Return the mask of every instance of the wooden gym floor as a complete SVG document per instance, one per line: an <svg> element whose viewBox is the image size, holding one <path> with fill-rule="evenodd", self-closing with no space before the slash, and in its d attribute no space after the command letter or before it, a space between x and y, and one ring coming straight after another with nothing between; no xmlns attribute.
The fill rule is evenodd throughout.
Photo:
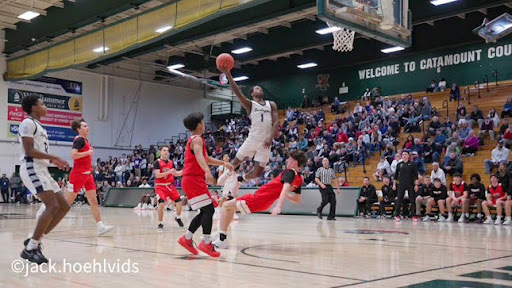
<svg viewBox="0 0 512 288"><path fill-rule="evenodd" d="M58 227L44 239L44 254L56 264L53 273L25 270L14 272L16 262L23 247L22 242L34 228L37 205L1 204L0 211L0 287L115 287L165 287L178 285L182 287L465 287L512 287L512 226L503 227L491 225L402 221L344 218L331 223L311 216L273 216L261 214L246 216L232 224L229 237L231 248L223 251L220 259L213 259L204 255L192 256L175 242L186 230L177 226L170 211L164 214L165 228L163 234L156 231L156 211L138 211L120 208L101 208L104 221L117 227L108 236L96 237L96 228L88 206L74 206ZM87 263L113 265L114 272L99 271L84 273ZM195 212L184 212L184 223L188 224ZM194 239L198 244L201 234L200 229ZM218 226L218 219L214 224L214 232Z"/></svg>

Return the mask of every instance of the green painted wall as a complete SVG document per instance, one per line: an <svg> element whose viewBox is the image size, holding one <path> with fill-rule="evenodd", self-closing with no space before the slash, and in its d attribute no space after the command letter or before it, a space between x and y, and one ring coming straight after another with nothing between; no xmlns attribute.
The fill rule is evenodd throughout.
<svg viewBox="0 0 512 288"><path fill-rule="evenodd" d="M495 81L491 71L497 69L499 74L499 80L512 80L512 36L493 44L482 44L435 50L425 53L400 57L395 57L382 61L357 65L331 71L315 71L298 74L292 74L278 78L260 81L256 84L263 86L269 98L277 98L277 103L280 108L285 108L289 106L296 107L302 103L303 93L312 99L325 95L332 99L337 96L343 101L356 99L364 93L365 88L381 87L384 95L390 95L411 92L424 91L431 81L444 77L449 85L454 82L459 84L460 86L474 84L476 80L482 81L484 75L488 75L490 82ZM343 82L349 87L349 94L338 95L338 90ZM326 77L320 75L328 75L327 87L318 82ZM386 73L392 74L383 76L377 73L385 67Z"/></svg>

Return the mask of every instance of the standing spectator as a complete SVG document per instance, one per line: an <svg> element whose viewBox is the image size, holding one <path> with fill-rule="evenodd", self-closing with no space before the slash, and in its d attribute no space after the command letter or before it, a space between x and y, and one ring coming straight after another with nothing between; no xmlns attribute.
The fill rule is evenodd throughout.
<svg viewBox="0 0 512 288"><path fill-rule="evenodd" d="M135 176L140 177L141 177L142 173L141 168L142 157L141 159L140 154L136 154L134 161L133 159L133 164L135 175Z"/></svg>
<svg viewBox="0 0 512 288"><path fill-rule="evenodd" d="M9 201L9 192L10 182L8 178L7 179L6 174L2 174L2 176L0 179L0 187L1 193L3 200L4 203L8 203Z"/></svg>
<svg viewBox="0 0 512 288"><path fill-rule="evenodd" d="M371 208L372 204L378 201L378 199L375 186L374 187L371 183L370 185L370 180L368 177L364 177L364 184L361 188L360 197L357 202L358 205L359 215L361 217L369 218L370 217L369 213L371 212Z"/></svg>
<svg viewBox="0 0 512 288"><path fill-rule="evenodd" d="M22 181L20 177L15 173L13 173L10 179L11 192L10 196L11 200L11 202L13 202L18 191L21 187Z"/></svg>
<svg viewBox="0 0 512 288"><path fill-rule="evenodd" d="M395 186L398 186L397 193L397 200L395 204L395 220L399 222L401 219L400 215L402 206L403 204L403 212L407 211L406 203L404 201L405 193L408 192L409 199L414 199L411 201L411 208L415 215L415 194L418 188L418 175L417 166L409 160L409 152L403 150L402 155L402 159L403 161L398 164L396 169ZM416 215L413 216L413 221L417 221Z"/></svg>
<svg viewBox="0 0 512 288"><path fill-rule="evenodd" d="M450 101L455 101L460 100L460 90L459 86L455 83L453 83L450 92Z"/></svg>
<svg viewBox="0 0 512 288"><path fill-rule="evenodd" d="M499 140L496 148L492 150L492 155L491 160L486 159L484 162L485 166L485 170L486 174L490 174L492 169L498 167L499 163L503 161L508 164L509 151L510 150L506 148L505 149L503 140Z"/></svg>
<svg viewBox="0 0 512 288"><path fill-rule="evenodd" d="M336 193L340 194L339 184L333 169L329 167L329 162L328 158L323 158L322 163L323 166L319 168L316 172L315 178L315 182L320 186L320 192L322 197L322 201L320 205L317 209L317 214L318 218L322 219L322 211L324 207L328 204L330 204L330 209L329 214L327 220L335 220L336 206L336 195L332 188L332 183L333 181L337 189Z"/></svg>

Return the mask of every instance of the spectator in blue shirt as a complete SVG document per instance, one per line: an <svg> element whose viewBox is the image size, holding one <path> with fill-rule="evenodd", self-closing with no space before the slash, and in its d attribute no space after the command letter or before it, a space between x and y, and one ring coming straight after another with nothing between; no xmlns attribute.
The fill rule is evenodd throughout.
<svg viewBox="0 0 512 288"><path fill-rule="evenodd" d="M501 118L505 118L506 116L511 117L512 117L512 97L509 97L504 105L503 110L501 114Z"/></svg>

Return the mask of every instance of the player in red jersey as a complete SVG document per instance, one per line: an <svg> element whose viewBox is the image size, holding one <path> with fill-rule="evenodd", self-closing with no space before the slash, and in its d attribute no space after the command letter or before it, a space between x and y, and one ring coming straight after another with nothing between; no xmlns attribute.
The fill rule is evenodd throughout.
<svg viewBox="0 0 512 288"><path fill-rule="evenodd" d="M199 254L192 242L193 235L200 226L202 226L203 232L203 239L197 248L212 257L219 257L220 253L212 245L210 236L211 232L214 210L213 202L207 186L214 183L214 179L208 165L214 165L218 166L222 165L228 169L233 171L233 166L229 163L210 157L207 154L204 140L201 136L205 130L203 119L204 115L198 112L188 115L183 121L185 126L192 134L187 143L185 149L185 162L183 171L182 186L183 190L187 197L190 205L193 210L200 209L200 213L192 220L187 231L178 241L178 243L193 254Z"/></svg>
<svg viewBox="0 0 512 288"><path fill-rule="evenodd" d="M290 152L287 161L287 169L270 182L261 187L253 194L247 194L237 198L224 202L221 212L220 230L219 239L214 242L214 245L219 248L225 249L228 247L227 240L227 231L230 223L237 210L243 214L266 211L278 200L276 205L272 211L272 215L276 215L280 214L285 198L296 204L300 203L301 199L301 187L303 179L298 170L306 164L307 158L303 151L294 150ZM291 191L295 194L290 195Z"/></svg>
<svg viewBox="0 0 512 288"><path fill-rule="evenodd" d="M505 203L507 198L507 196L501 184L497 175L493 174L490 179L492 184L488 186L487 200L482 203L482 207L486 216L486 220L482 223L487 224L492 224L493 222L490 213L490 207L496 207L497 213L497 217L494 223L496 225L502 224L501 221L503 209L505 207Z"/></svg>
<svg viewBox="0 0 512 288"><path fill-rule="evenodd" d="M72 130L79 135L75 137L72 148L71 155L73 159L73 168L70 174L69 182L67 187L68 191L66 199L69 204L72 204L77 196L78 192L84 187L86 191L85 194L89 203L93 217L97 224L98 235L102 235L113 229L113 226L107 225L102 222L97 199L95 182L92 173L92 156L94 152L87 139L89 132L89 128L84 119L75 119L71 125Z"/></svg>
<svg viewBox="0 0 512 288"><path fill-rule="evenodd" d="M461 174L457 172L454 175L453 181L448 188L448 197L446 200L446 204L448 211L448 217L445 222L453 222L454 220L453 213L453 209L458 206L462 207L463 198L464 199L468 197L467 186L465 182L461 178ZM463 219L458 222L464 223L464 214L462 214L460 219Z"/></svg>
<svg viewBox="0 0 512 288"><path fill-rule="evenodd" d="M181 217L182 208L181 197L174 185L174 176L181 176L183 171L176 171L173 166L173 162L169 160L169 146L162 146L160 149L160 158L154 162L155 188L155 192L158 197L158 231L163 233L163 213L166 202L173 201L176 207L176 213L175 220L181 228L184 226Z"/></svg>

